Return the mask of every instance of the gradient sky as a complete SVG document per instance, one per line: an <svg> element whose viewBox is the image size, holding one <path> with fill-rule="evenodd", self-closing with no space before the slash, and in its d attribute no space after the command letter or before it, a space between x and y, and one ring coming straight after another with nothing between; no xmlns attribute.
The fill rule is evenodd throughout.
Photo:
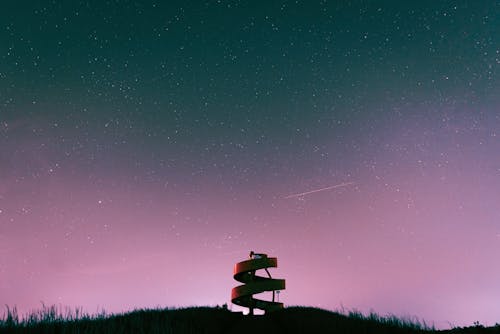
<svg viewBox="0 0 500 334"><path fill-rule="evenodd" d="M333 310L341 307L422 318L440 328L468 325L475 321L490 325L500 322L500 175L500 1L399 1L9 1L1 4L0 17L0 304L16 305L21 313L41 307L41 303L117 312L143 307L229 304L234 263L246 258L250 250L278 257L280 267L271 272L288 282L280 298L285 304L315 306ZM294 197L288 196L350 182L345 186Z"/></svg>

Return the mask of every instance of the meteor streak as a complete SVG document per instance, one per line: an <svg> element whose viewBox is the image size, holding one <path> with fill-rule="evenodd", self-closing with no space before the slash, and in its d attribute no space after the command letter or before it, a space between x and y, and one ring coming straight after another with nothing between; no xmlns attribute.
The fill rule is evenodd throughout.
<svg viewBox="0 0 500 334"><path fill-rule="evenodd" d="M327 187L313 190L301 193L293 194L289 195L283 198L286 199L300 197L314 193L328 190L336 188L344 187L355 183L353 182L347 182L343 183Z"/></svg>

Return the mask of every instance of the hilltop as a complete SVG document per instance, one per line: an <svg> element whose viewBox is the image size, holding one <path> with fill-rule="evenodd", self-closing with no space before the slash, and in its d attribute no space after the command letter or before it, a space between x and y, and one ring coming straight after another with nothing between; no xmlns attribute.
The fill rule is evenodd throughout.
<svg viewBox="0 0 500 334"><path fill-rule="evenodd" d="M34 313L21 321L15 311L10 309L0 322L0 333L16 334L21 333L63 333L67 334L78 333L111 333L115 334L128 333L166 333L184 334L182 333L227 334L263 333L346 333L394 334L405 333L441 333L445 334L474 333L500 333L500 326L485 328L478 324L474 326L443 331L437 331L423 323L392 317L381 317L375 314L365 316L356 312L351 312L347 315L315 308L305 307L291 307L261 316L246 316L241 313L232 312L224 308L198 307L179 309L167 309L137 310L129 313L117 315L109 315L103 314L92 316L82 314L78 312L60 312L54 306Z"/></svg>

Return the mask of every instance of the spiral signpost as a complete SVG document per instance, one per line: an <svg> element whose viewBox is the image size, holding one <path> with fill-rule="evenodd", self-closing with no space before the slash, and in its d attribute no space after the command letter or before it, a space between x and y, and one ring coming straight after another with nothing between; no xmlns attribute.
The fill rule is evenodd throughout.
<svg viewBox="0 0 500 334"><path fill-rule="evenodd" d="M267 313L268 312L283 308L283 303L275 301L275 292L281 290L285 289L285 279L273 279L269 272L268 268L273 268L277 267L277 258L273 257L268 257L267 254L257 254L251 251L249 260L243 261L235 264L234 269L234 279L244 284L237 286L232 289L231 298L233 304L249 308L249 314L254 315L254 309L260 309ZM272 300L270 301L254 298L253 295L267 291L272 292ZM256 271L264 269L268 277L256 275Z"/></svg>

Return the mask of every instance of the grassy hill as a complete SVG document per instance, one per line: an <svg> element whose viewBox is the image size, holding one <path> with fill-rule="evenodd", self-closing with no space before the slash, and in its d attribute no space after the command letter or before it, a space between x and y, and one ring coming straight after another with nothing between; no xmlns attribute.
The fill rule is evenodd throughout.
<svg viewBox="0 0 500 334"><path fill-rule="evenodd" d="M231 312L224 308L197 307L180 309L137 310L126 314L112 315L101 314L90 316L77 311L61 311L54 307L49 307L36 312L21 320L17 315L17 311L8 309L6 314L0 320L0 333L16 334L21 333L62 333L66 334L79 333L111 333L115 334L128 333L140 334L144 333L173 333L182 334L201 333L210 334L281 333L285 334L306 333L368 333L372 334L383 333L391 334L402 333L500 333L500 326L485 328L479 325L443 331L436 331L430 328L426 324L392 317L383 317L373 314L366 316L356 312L351 312L346 315L315 308L303 307L291 307L262 316L245 316L240 313Z"/></svg>

